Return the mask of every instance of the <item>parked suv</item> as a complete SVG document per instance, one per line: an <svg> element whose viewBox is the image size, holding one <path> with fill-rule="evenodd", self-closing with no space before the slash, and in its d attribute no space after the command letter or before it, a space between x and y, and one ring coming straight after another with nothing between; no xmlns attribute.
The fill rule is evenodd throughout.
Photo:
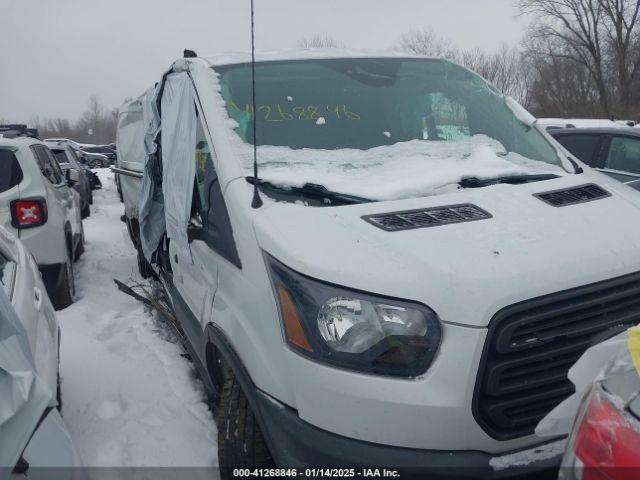
<svg viewBox="0 0 640 480"><path fill-rule="evenodd" d="M627 184L640 191L640 130L636 128L623 128L578 128L552 129L547 132L575 156L592 167L597 168L613 178Z"/></svg>
<svg viewBox="0 0 640 480"><path fill-rule="evenodd" d="M27 247L34 256L42 274L48 292L56 309L65 308L73 302L74 286L73 262L82 253L84 237L82 226L79 195L68 185L73 185L74 181L67 181L53 153L44 143L36 139L19 136L15 138L0 138L0 169L3 173L0 188L0 224L16 235Z"/></svg>
<svg viewBox="0 0 640 480"><path fill-rule="evenodd" d="M75 151L68 145L61 145L53 143L48 145L51 150L54 154L66 178L74 182L73 188L77 191L80 196L81 210L81 215L83 219L90 215L90 206L92 203L92 190L90 182L83 167L78 161Z"/></svg>
<svg viewBox="0 0 640 480"><path fill-rule="evenodd" d="M532 116L473 72L444 60L388 55L259 55L254 69L258 103L253 106L251 58L241 55L208 61L188 54L164 75L143 106L145 164L138 215L143 253L158 271L196 365L218 402L218 453L224 476L228 467L381 465L419 469L424 477L483 478L510 474L492 470L497 457L538 447L549 440L535 435L536 423L574 391L566 372L589 346L640 320L637 298L640 257L640 195L569 156L536 127ZM533 463L527 467L532 472L544 465Z"/></svg>

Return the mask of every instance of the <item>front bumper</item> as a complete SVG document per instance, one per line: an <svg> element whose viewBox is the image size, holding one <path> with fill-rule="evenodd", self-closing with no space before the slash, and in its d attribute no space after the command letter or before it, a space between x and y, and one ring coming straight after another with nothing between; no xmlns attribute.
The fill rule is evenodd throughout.
<svg viewBox="0 0 640 480"><path fill-rule="evenodd" d="M485 452L469 451L423 450L388 446L351 439L322 430L300 419L296 411L284 405L261 391L256 390L253 397L258 405L259 414L263 422L264 434L270 447L271 454L279 467L301 468L322 467L362 468L367 467L397 470L404 477L417 477L433 479L497 479L520 478L553 479L557 478L557 469L561 455L533 462L528 465L494 469L490 462L496 457Z"/></svg>

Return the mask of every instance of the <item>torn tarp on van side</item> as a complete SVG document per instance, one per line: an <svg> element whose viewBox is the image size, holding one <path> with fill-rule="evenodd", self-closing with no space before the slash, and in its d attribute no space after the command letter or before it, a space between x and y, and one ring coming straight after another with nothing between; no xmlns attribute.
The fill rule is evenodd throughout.
<svg viewBox="0 0 640 480"><path fill-rule="evenodd" d="M187 226L191 215L191 205L195 175L195 147L196 125L195 97L191 80L187 72L183 69L174 73L165 74L164 81L155 88L152 94L146 94L143 103L143 115L146 123L145 148L147 155L139 205L140 236L145 257L150 260L164 233L174 241L179 251L188 252ZM158 140L161 146L159 159L157 148ZM157 107L160 95L160 113Z"/></svg>
<svg viewBox="0 0 640 480"><path fill-rule="evenodd" d="M191 216L191 208L195 175L196 127L195 97L191 80L186 71L168 75L161 101L162 111L162 142L163 192L165 203L165 216L167 236L177 244L178 250L184 253L189 251L187 232L187 226Z"/></svg>
<svg viewBox="0 0 640 480"><path fill-rule="evenodd" d="M36 373L26 332L16 315L4 290L0 288L0 478L8 477L6 470L10 473L18 461L33 432L46 409L52 401L52 393L47 385Z"/></svg>

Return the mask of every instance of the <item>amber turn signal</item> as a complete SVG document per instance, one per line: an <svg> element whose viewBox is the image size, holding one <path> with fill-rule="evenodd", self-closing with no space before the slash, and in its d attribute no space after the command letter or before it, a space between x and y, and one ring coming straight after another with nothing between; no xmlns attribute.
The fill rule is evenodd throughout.
<svg viewBox="0 0 640 480"><path fill-rule="evenodd" d="M286 336L289 343L299 348L309 352L313 352L313 349L307 339L302 326L292 299L290 295L282 285L278 285L277 290Z"/></svg>

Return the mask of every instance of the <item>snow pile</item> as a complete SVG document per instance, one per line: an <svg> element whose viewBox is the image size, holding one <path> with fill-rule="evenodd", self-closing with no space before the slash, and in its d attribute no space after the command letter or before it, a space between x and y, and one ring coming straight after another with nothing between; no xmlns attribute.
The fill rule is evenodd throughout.
<svg viewBox="0 0 640 480"><path fill-rule="evenodd" d="M125 225L119 219L123 209L118 199L112 174L105 168L99 172L104 189L96 192L91 216L84 223L87 240L86 251L76 268L77 302L58 314L62 330L61 362L63 417L86 466L213 466L217 465L216 428L200 382L195 380L192 365L181 356L184 350L173 339L165 326L146 311L140 303L118 291L113 282L113 277L125 281L137 275L136 254L127 235Z"/></svg>
<svg viewBox="0 0 640 480"><path fill-rule="evenodd" d="M530 449L517 452L499 457L492 458L489 463L492 468L497 471L507 469L507 468L528 466L541 461L554 459L559 457L564 453L567 439L563 439Z"/></svg>
<svg viewBox="0 0 640 480"><path fill-rule="evenodd" d="M465 177L491 178L501 176L549 173L561 176L567 173L561 167L528 159L515 153L506 153L504 147L495 140L483 135L476 135L465 140L436 142L416 140L377 147L367 150L349 149L331 150L299 149L277 146L262 146L258 147L259 174L262 179L279 186L288 187L299 187L307 183L323 184L329 190L377 200L391 200L425 196L441 193L442 189L456 190L458 182ZM235 135L235 141L247 175L252 175L252 147Z"/></svg>

